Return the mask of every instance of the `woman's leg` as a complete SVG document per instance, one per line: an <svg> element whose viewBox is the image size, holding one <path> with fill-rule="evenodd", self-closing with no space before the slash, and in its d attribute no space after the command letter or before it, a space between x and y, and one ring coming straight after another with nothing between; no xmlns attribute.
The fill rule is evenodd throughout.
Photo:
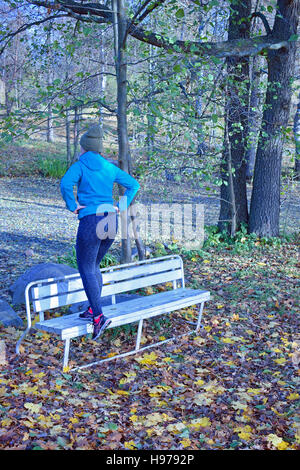
<svg viewBox="0 0 300 470"><path fill-rule="evenodd" d="M90 305L93 311L94 316L98 316L102 313L101 302L101 296L102 282L99 286L99 276L96 267L96 261L99 250L102 241L97 236L96 231L97 221L95 215L89 215L82 218L79 223L76 242L76 252L78 269L81 276L84 288Z"/></svg>
<svg viewBox="0 0 300 470"><path fill-rule="evenodd" d="M112 214L113 220L108 217L108 222L102 229L101 222L106 217L93 215L84 217L80 221L77 235L76 246L77 261L78 267L89 302L94 317L99 316L102 312L101 302L102 280L102 276L100 270L100 263L112 244L117 233L118 223L117 215ZM108 230L108 223L110 226L110 230L109 235L114 238L104 238Z"/></svg>
<svg viewBox="0 0 300 470"><path fill-rule="evenodd" d="M115 217L115 223L113 219L108 219L108 223L110 224L110 236L114 238L108 238L110 237L105 238L100 236L99 229L98 232L98 236L103 239L99 240L101 241L95 262L95 270L98 280L99 285L101 286L101 291L102 289L102 275L100 269L100 264L105 255L106 254L113 243L115 239L117 233L118 227L118 219L116 214L116 217L113 213L113 215L109 217ZM106 224L104 228L104 232L107 233L108 231L108 225Z"/></svg>

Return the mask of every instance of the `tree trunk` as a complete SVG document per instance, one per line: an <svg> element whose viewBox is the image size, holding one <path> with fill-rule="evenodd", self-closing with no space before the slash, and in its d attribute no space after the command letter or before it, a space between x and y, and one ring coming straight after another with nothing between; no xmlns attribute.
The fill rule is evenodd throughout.
<svg viewBox="0 0 300 470"><path fill-rule="evenodd" d="M251 203L249 226L250 232L261 236L270 237L279 235L280 198L280 186L282 153L284 141L284 129L288 123L292 93L290 81L293 76L297 42L289 41L286 46L277 50L268 50L268 84L264 111L256 158ZM273 36L282 38L288 41L290 37L296 34L300 10L300 0L277 0L277 10L273 30Z"/></svg>
<svg viewBox="0 0 300 470"><path fill-rule="evenodd" d="M71 158L72 160L71 153L71 149L70 122L69 111L67 108L66 113L65 127L66 131L66 140L67 158L67 162L68 168L71 163Z"/></svg>
<svg viewBox="0 0 300 470"><path fill-rule="evenodd" d="M225 96L225 131L228 127L228 138L230 143L231 157L232 177L229 177L228 171L229 165L229 149L225 141L221 165L221 179L222 177L220 210L218 226L220 230L226 230L232 234L232 215L231 194L233 189L235 204L235 227L237 231L243 223L248 224L248 216L246 182L246 165L245 154L248 124L249 78L249 58L230 57L226 59L228 73ZM243 2L231 2L228 36L228 40L239 38L248 38L250 30L250 23L248 19L251 9L251 0ZM229 187L232 181L233 188Z"/></svg>
<svg viewBox="0 0 300 470"><path fill-rule="evenodd" d="M73 153L72 162L74 162L76 160L77 156L79 139L80 129L80 120L81 108L77 106L75 106L74 113L74 124L73 135L74 135L73 139L74 143L73 148Z"/></svg>
<svg viewBox="0 0 300 470"><path fill-rule="evenodd" d="M154 126L155 128L156 119L151 110L150 105L153 100L153 92L155 88L153 74L153 51L154 47L150 43L149 48L149 53L148 68L149 80L148 85L149 95L148 102L147 125L147 134L146 138L147 156L147 161L150 162L150 158L152 155L154 148L155 137L155 133Z"/></svg>
<svg viewBox="0 0 300 470"><path fill-rule="evenodd" d="M293 131L294 129L295 150L295 173L297 178L299 178L300 176L300 93L299 93L297 109L294 119L294 124Z"/></svg>
<svg viewBox="0 0 300 470"><path fill-rule="evenodd" d="M249 107L249 119L248 123L249 127L249 135L248 148L246 152L246 177L248 181L251 181L253 177L255 162L258 138L260 128L261 116L260 95L259 88L260 80L261 56L254 56L252 60L251 75L251 87Z"/></svg>
<svg viewBox="0 0 300 470"><path fill-rule="evenodd" d="M51 43L51 35L52 23L51 21L47 29L47 84L49 87L52 85L53 79L52 62ZM48 143L53 143L54 141L53 117L51 99L49 96L49 100L47 108L47 127L46 138Z"/></svg>
<svg viewBox="0 0 300 470"><path fill-rule="evenodd" d="M104 54L103 31L101 31L100 36L101 43L100 44L100 66L99 87L99 94L101 101L102 101L104 97L105 83L106 81L104 73L105 72L104 67ZM103 112L103 108L101 104L100 103L99 110L99 125L101 132L100 150L100 154L103 154L104 152L103 138L104 132Z"/></svg>
<svg viewBox="0 0 300 470"><path fill-rule="evenodd" d="M131 161L129 147L127 125L127 67L124 41L125 37L127 24L124 9L123 0L112 0L112 9L114 13L114 34L115 56L115 60L117 80L117 129L118 135L119 165L122 170L130 174L131 172ZM131 261L131 242L128 230L128 224L129 218L126 210L121 213L121 263L126 263ZM119 195L123 196L125 189L119 184Z"/></svg>

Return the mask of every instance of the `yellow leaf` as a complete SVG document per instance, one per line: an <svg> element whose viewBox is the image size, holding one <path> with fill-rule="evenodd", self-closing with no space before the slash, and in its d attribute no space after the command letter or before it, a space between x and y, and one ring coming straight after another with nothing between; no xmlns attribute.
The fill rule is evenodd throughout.
<svg viewBox="0 0 300 470"><path fill-rule="evenodd" d="M244 440L248 440L251 438L252 430L250 426L248 425L244 425L246 426L239 426L234 429L235 432L237 432L239 437Z"/></svg>
<svg viewBox="0 0 300 470"><path fill-rule="evenodd" d="M291 393L288 397L287 395L287 399L292 400L297 400L299 397L300 399L300 397L299 393Z"/></svg>
<svg viewBox="0 0 300 470"><path fill-rule="evenodd" d="M195 430L199 430L199 428L204 427L209 427L211 424L211 422L209 418L205 417L201 418L200 418L192 420L189 426L195 428L197 429Z"/></svg>
<svg viewBox="0 0 300 470"><path fill-rule="evenodd" d="M71 423L74 424L79 422L78 418L71 417L70 420Z"/></svg>
<svg viewBox="0 0 300 470"><path fill-rule="evenodd" d="M208 260L203 260L203 263L207 264L211 262Z"/></svg>
<svg viewBox="0 0 300 470"><path fill-rule="evenodd" d="M132 450L136 449L136 446L133 440L131 440L129 441L124 443L124 447L127 449Z"/></svg>
<svg viewBox="0 0 300 470"><path fill-rule="evenodd" d="M129 416L131 417L129 418L132 422L136 422L138 420L138 416L136 415L131 415L133 416Z"/></svg>
<svg viewBox="0 0 300 470"><path fill-rule="evenodd" d="M222 342L229 344L233 344L234 342L234 340L230 338L222 338Z"/></svg>
<svg viewBox="0 0 300 470"><path fill-rule="evenodd" d="M158 387L153 387L149 390L149 394L151 397L155 397L159 396L165 391L167 391L171 389L171 387L169 386L156 386Z"/></svg>
<svg viewBox="0 0 300 470"><path fill-rule="evenodd" d="M238 435L241 439L246 440L250 440L251 436L251 434L243 431L239 433L238 434Z"/></svg>
<svg viewBox="0 0 300 470"><path fill-rule="evenodd" d="M173 418L168 416L167 414L163 413L162 414L155 412L156 413L148 414L146 417L144 424L147 427L155 426L157 424L161 422L169 421L175 419Z"/></svg>
<svg viewBox="0 0 300 470"><path fill-rule="evenodd" d="M263 390L259 388L255 389L257 388L249 388L247 391L247 393L254 394L252 395L257 395L261 393L262 391Z"/></svg>
<svg viewBox="0 0 300 470"><path fill-rule="evenodd" d="M277 448L279 449L277 450L284 450L288 448L289 447L289 443L285 442L287 441L282 441L282 442L278 444Z"/></svg>
<svg viewBox="0 0 300 470"><path fill-rule="evenodd" d="M174 360L173 359L169 357L166 357L162 359L164 362L174 362Z"/></svg>
<svg viewBox="0 0 300 470"><path fill-rule="evenodd" d="M129 395L129 392L124 390L118 390L115 392L119 395Z"/></svg>
<svg viewBox="0 0 300 470"><path fill-rule="evenodd" d="M217 309L221 309L225 307L224 306L223 304L217 304Z"/></svg>
<svg viewBox="0 0 300 470"><path fill-rule="evenodd" d="M12 424L12 420L9 418L4 418L1 422L1 426L4 427L8 427Z"/></svg>
<svg viewBox="0 0 300 470"><path fill-rule="evenodd" d="M167 426L167 430L172 433L178 433L187 427L186 426L184 423L180 422L174 424L170 424Z"/></svg>
<svg viewBox="0 0 300 470"><path fill-rule="evenodd" d="M136 361L143 365L152 365L156 364L156 360L158 356L153 352L149 353L151 354L145 354L141 357L139 358L135 358Z"/></svg>
<svg viewBox="0 0 300 470"><path fill-rule="evenodd" d="M206 382L204 380L200 379L199 380L194 382L195 384L200 386L204 384Z"/></svg>
<svg viewBox="0 0 300 470"><path fill-rule="evenodd" d="M36 425L28 420L24 420L23 422L22 420L22 424L27 427L30 428L34 428Z"/></svg>
<svg viewBox="0 0 300 470"><path fill-rule="evenodd" d="M135 379L132 377L124 377L126 378L122 378L119 382L121 385L124 384L126 384L131 382Z"/></svg>
<svg viewBox="0 0 300 470"><path fill-rule="evenodd" d="M26 402L24 405L24 407L33 413L39 413L42 406L42 404L38 404L29 402Z"/></svg>
<svg viewBox="0 0 300 470"><path fill-rule="evenodd" d="M185 448L190 446L191 444L191 442L189 438L184 438L184 439L179 442L183 445L184 449Z"/></svg>
<svg viewBox="0 0 300 470"><path fill-rule="evenodd" d="M280 359L275 359L274 362L276 362L278 364L285 364L286 360L285 358L278 358Z"/></svg>
<svg viewBox="0 0 300 470"><path fill-rule="evenodd" d="M275 434L268 434L267 436L267 440L272 443L273 446L280 450L285 450L289 445L287 442L283 441L283 439Z"/></svg>

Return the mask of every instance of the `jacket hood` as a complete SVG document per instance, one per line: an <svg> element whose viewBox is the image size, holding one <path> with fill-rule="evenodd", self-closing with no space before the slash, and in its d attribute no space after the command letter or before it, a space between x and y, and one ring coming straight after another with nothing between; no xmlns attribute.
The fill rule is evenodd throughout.
<svg viewBox="0 0 300 470"><path fill-rule="evenodd" d="M80 156L79 161L91 170L98 171L102 169L103 167L103 157L99 154L89 151L87 152L86 152Z"/></svg>

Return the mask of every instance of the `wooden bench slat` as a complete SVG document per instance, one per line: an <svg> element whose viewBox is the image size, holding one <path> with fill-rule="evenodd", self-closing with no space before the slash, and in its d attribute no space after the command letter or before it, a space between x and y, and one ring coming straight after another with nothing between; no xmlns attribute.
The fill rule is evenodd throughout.
<svg viewBox="0 0 300 470"><path fill-rule="evenodd" d="M109 306L104 306L103 311L105 315L112 319L111 328L151 317L190 306L209 300L209 292L201 290L182 288L176 290L161 292L156 294L145 296L142 298L134 299ZM92 324L79 318L79 314L77 313L36 323L34 328L48 332L56 333L63 339L75 337L92 332Z"/></svg>
<svg viewBox="0 0 300 470"><path fill-rule="evenodd" d="M128 280L124 280L114 284L103 285L101 294L103 297L124 292L128 292L132 290L167 282L179 279L181 276L181 270L173 270L157 274ZM35 312L45 311L52 308L56 308L87 300L87 298L84 290L78 291L62 294L58 294L51 297L46 297L39 300L33 300L33 307Z"/></svg>
<svg viewBox="0 0 300 470"><path fill-rule="evenodd" d="M129 280L133 280L143 276L147 277L152 274L159 274L168 271L175 270L179 279L182 274L181 270L180 259L176 258L164 261L160 261L155 263L149 263L122 269L120 266L118 270L111 268L113 271L104 271L101 269L103 280L103 285L113 282L116 286L120 281ZM77 277L68 279L66 278L58 282L52 282L45 285L37 286L32 289L32 299L39 299L50 296L79 290L83 288L80 276Z"/></svg>

